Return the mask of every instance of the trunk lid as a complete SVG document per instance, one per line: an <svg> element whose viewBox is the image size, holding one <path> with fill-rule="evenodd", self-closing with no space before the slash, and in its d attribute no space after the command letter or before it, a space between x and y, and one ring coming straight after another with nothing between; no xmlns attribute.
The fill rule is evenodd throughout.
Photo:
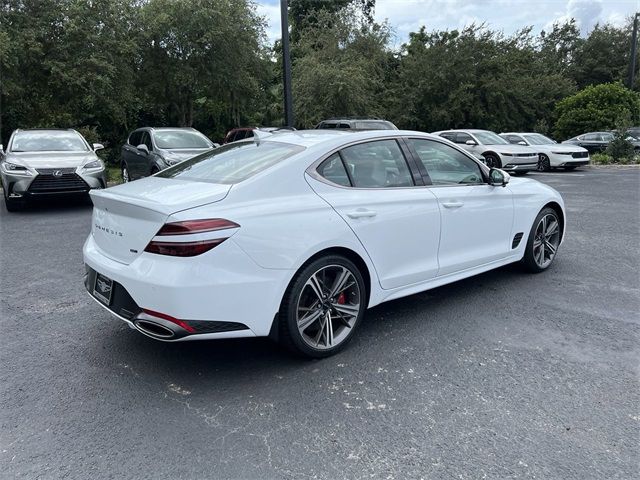
<svg viewBox="0 0 640 480"><path fill-rule="evenodd" d="M173 213L222 200L229 192L231 185L226 185L151 177L102 190L92 190L90 194L94 205L91 231L97 245L106 256L121 263L129 264L142 253L150 241Z"/></svg>

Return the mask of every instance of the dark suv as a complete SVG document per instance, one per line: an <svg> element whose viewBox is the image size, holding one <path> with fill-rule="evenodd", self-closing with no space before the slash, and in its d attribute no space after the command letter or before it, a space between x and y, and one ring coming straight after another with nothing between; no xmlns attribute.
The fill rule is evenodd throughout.
<svg viewBox="0 0 640 480"><path fill-rule="evenodd" d="M397 127L392 123L386 120L374 118L332 118L321 122L315 127L318 129L339 129L362 130L397 130Z"/></svg>
<svg viewBox="0 0 640 480"><path fill-rule="evenodd" d="M159 128L146 127L138 129L131 133L126 144L121 148L121 166L123 182L126 182L154 174L170 166L210 150L218 146L200 132L192 128L163 127Z"/></svg>

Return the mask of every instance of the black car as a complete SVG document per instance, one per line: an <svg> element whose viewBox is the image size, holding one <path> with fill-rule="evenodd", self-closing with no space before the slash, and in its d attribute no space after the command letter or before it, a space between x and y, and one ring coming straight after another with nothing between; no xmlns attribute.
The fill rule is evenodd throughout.
<svg viewBox="0 0 640 480"><path fill-rule="evenodd" d="M146 127L138 129L131 133L126 144L121 148L121 168L123 181L126 182L154 174L170 166L220 146L213 142L200 132L192 128L178 128L168 127L158 128Z"/></svg>
<svg viewBox="0 0 640 480"><path fill-rule="evenodd" d="M588 150L590 154L604 152L607 148L610 142L614 140L614 133L610 132L589 132L564 141L561 143L578 145ZM629 135L628 140L633 144L636 151L640 150L640 141L634 135L630 133L631 129L627 132Z"/></svg>
<svg viewBox="0 0 640 480"><path fill-rule="evenodd" d="M362 130L397 130L397 127L389 121L375 118L331 118L321 122L315 127L318 129L339 129Z"/></svg>

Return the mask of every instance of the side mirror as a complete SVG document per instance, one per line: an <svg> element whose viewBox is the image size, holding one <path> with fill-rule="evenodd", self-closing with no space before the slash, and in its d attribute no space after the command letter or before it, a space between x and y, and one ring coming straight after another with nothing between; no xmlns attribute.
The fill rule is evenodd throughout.
<svg viewBox="0 0 640 480"><path fill-rule="evenodd" d="M99 150L104 149L104 145L99 143L95 143L91 146L93 146L93 150L95 151Z"/></svg>
<svg viewBox="0 0 640 480"><path fill-rule="evenodd" d="M472 140L467 140L465 143L465 144L470 146L474 146L478 145L476 141Z"/></svg>
<svg viewBox="0 0 640 480"><path fill-rule="evenodd" d="M504 171L500 169L495 168L491 168L489 174L490 180L490 184L494 186L500 186L504 187L509 183L510 179L510 175Z"/></svg>
<svg viewBox="0 0 640 480"><path fill-rule="evenodd" d="M136 147L138 151L139 151L147 155L149 154L149 152L148 148L145 144L141 144Z"/></svg>
<svg viewBox="0 0 640 480"><path fill-rule="evenodd" d="M524 141L520 141L519 140L518 145L527 146L527 143Z"/></svg>

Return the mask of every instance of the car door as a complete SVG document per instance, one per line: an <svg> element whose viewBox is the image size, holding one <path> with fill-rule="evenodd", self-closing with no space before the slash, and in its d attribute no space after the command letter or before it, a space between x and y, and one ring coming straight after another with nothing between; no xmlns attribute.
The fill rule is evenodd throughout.
<svg viewBox="0 0 640 480"><path fill-rule="evenodd" d="M142 131L135 131L130 134L127 142L123 146L121 152L122 162L126 164L130 178L131 179L137 178L136 169L138 162L138 152L136 148L140 141L142 136Z"/></svg>
<svg viewBox="0 0 640 480"><path fill-rule="evenodd" d="M601 149L601 138L598 134L594 133L590 133L578 137L579 145L587 149L591 153L598 153Z"/></svg>
<svg viewBox="0 0 640 480"><path fill-rule="evenodd" d="M463 149L475 155L480 155L482 152L482 148L477 140L469 134L465 132L457 132L456 134L454 143L458 145ZM471 145L466 143L468 140L476 143Z"/></svg>
<svg viewBox="0 0 640 480"><path fill-rule="evenodd" d="M148 149L148 153L139 150L140 158L141 176L149 176L154 168L159 168L155 165L154 158L154 150L153 143L151 138L151 134L147 130L143 134L141 141Z"/></svg>
<svg viewBox="0 0 640 480"><path fill-rule="evenodd" d="M438 276L447 275L466 270L506 258L510 253L514 210L512 194L508 188L492 186L488 184L479 164L467 155L449 145L435 140L415 138L408 138L407 143L419 160L419 165L429 184L426 188L437 198L440 211L441 223L438 257L439 267Z"/></svg>
<svg viewBox="0 0 640 480"><path fill-rule="evenodd" d="M422 180L416 168L410 169L402 145L397 138L363 142L347 147L333 154L321 163L307 179L316 193L328 202L353 231L372 260L382 288L391 289L425 281L435 277L438 270L437 256L440 225L440 215L437 199L430 191L421 186Z"/></svg>

